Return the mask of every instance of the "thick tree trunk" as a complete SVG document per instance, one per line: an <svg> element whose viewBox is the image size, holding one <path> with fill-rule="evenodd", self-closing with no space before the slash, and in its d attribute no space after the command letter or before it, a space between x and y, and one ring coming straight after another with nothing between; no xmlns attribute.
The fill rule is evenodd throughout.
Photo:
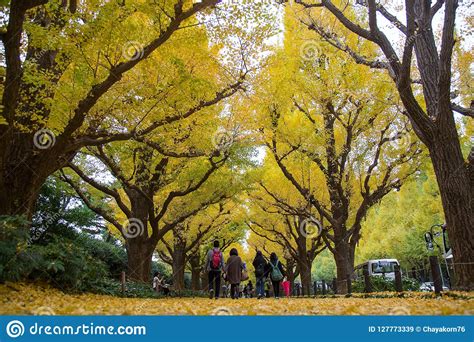
<svg viewBox="0 0 474 342"><path fill-rule="evenodd" d="M173 282L173 286L176 291L184 290L185 286L184 278L185 270L185 250L183 245L179 243L175 243L174 248L172 262Z"/></svg>
<svg viewBox="0 0 474 342"><path fill-rule="evenodd" d="M189 261L191 268L191 284L192 290L197 291L201 290L201 281L200 277L201 273L200 261L200 257L197 253L191 257Z"/></svg>
<svg viewBox="0 0 474 342"><path fill-rule="evenodd" d="M439 134L434 145L430 150L430 154L434 169L437 179L443 205L449 240L452 248L455 274L455 288L462 290L474 290L474 186L463 158L461 152L457 138L453 139L442 139L443 135Z"/></svg>
<svg viewBox="0 0 474 342"><path fill-rule="evenodd" d="M351 263L350 250L348 244L342 241L338 243L336 241L334 258L335 258L337 279L337 294L345 294L348 292L347 283L347 279L349 279L352 273L353 267Z"/></svg>
<svg viewBox="0 0 474 342"><path fill-rule="evenodd" d="M6 155L1 156L0 167L0 215L7 215L11 216L16 215L23 216L30 221L33 214L35 205L40 189L46 178L45 174L48 174L48 170L43 170L43 167L36 163L33 158L28 156L24 149L20 149L12 151L13 147L6 148ZM7 145L11 145L10 141Z"/></svg>
<svg viewBox="0 0 474 342"><path fill-rule="evenodd" d="M151 268L153 252L155 247L149 241L145 241L139 237L135 238L127 239L126 245L127 249L128 265L128 277L132 280L136 281L149 283L151 278Z"/></svg>
<svg viewBox="0 0 474 342"><path fill-rule="evenodd" d="M47 141L44 145L39 136L35 138L34 133L23 133L10 129L0 137L0 215L20 215L30 220L34 212L35 205L41 188L47 177L65 165L67 161L74 157L75 152L69 152L61 155L57 152L51 151L54 146L54 141Z"/></svg>
<svg viewBox="0 0 474 342"><path fill-rule="evenodd" d="M15 215L22 216L30 221L33 215L35 206L43 180L35 181L31 175L25 174L25 176L15 177L15 184L0 182L0 215L17 216Z"/></svg>
<svg viewBox="0 0 474 342"><path fill-rule="evenodd" d="M303 296L307 296L311 295L312 280L311 273L311 265L308 259L307 261L306 259L301 262L298 263L300 272L301 281L303 293Z"/></svg>

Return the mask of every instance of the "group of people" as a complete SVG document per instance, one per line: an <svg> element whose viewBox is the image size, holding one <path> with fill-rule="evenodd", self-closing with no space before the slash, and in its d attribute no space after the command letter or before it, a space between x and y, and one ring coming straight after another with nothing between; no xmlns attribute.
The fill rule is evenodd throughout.
<svg viewBox="0 0 474 342"><path fill-rule="evenodd" d="M230 284L230 295L232 299L241 298L240 283L248 279L248 273L246 265L239 256L237 249L233 248L230 250L229 257L225 263L223 254L219 247L219 241L215 241L212 248L208 253L206 259L206 269L208 273L209 287L209 297L217 299L220 297L221 279ZM290 294L286 287L289 286L289 282L285 280L285 271L282 264L275 253L271 253L269 261L266 260L261 251L257 251L252 264L255 270L256 286L256 295L258 299L268 296L270 290L265 288L266 280L269 279L273 289L273 294L275 298L280 298L280 286L282 281L285 294Z"/></svg>

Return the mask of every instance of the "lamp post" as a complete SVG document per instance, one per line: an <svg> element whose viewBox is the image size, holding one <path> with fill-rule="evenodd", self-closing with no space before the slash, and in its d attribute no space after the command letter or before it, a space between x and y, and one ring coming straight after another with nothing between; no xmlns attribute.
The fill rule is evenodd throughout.
<svg viewBox="0 0 474 342"><path fill-rule="evenodd" d="M446 267L447 277L449 287L451 287L450 273L448 264L447 259L450 249L447 242L446 235L447 231L446 230L446 224L435 224L430 227L430 231L425 233L425 240L427 245L427 249L431 251L434 250L434 245L437 246L444 259ZM441 247L433 238L442 236L443 244L443 250ZM436 231L435 228L441 228L441 231Z"/></svg>

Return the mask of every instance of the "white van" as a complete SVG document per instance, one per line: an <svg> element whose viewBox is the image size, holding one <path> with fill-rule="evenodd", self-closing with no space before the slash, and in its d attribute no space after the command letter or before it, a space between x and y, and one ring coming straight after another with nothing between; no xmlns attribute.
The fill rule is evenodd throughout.
<svg viewBox="0 0 474 342"><path fill-rule="evenodd" d="M387 279L394 280L395 278L395 265L400 265L397 259L375 259L373 260L369 260L366 262L355 267L354 272L355 277L363 280L364 269L367 269L369 276L382 276Z"/></svg>

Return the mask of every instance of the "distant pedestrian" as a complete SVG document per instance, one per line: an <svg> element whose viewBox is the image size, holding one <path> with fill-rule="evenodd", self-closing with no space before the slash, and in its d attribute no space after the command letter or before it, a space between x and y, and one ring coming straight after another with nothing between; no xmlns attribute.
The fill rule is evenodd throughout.
<svg viewBox="0 0 474 342"><path fill-rule="evenodd" d="M288 281L286 277L285 277L282 283L282 286L286 297L289 297L290 295L290 289L291 285L289 281Z"/></svg>
<svg viewBox="0 0 474 342"><path fill-rule="evenodd" d="M159 273L157 272L154 273L153 282L153 289L158 293L162 293L165 295L169 295L170 293L169 285L165 283L164 278L160 278Z"/></svg>
<svg viewBox="0 0 474 342"><path fill-rule="evenodd" d="M209 287L209 298L219 298L221 282L221 274L224 268L224 258L222 253L219 248L219 241L215 240L213 246L213 248L208 252L206 260L206 270L208 271Z"/></svg>
<svg viewBox="0 0 474 342"><path fill-rule="evenodd" d="M260 299L265 296L265 279L267 276L268 265L261 251L257 251L254 259L252 264L253 264L255 270L256 284L256 294L258 299Z"/></svg>
<svg viewBox="0 0 474 342"><path fill-rule="evenodd" d="M271 253L269 264L270 268L270 278L272 282L273 291L274 293L274 297L279 300L280 288L280 284L284 277L284 271L283 267L276 254L277 253Z"/></svg>
<svg viewBox="0 0 474 342"><path fill-rule="evenodd" d="M230 291L232 299L237 299L240 295L240 284L242 277L243 263L241 259L238 255L237 249L231 248L230 255L225 266L226 280L229 282L231 287Z"/></svg>

